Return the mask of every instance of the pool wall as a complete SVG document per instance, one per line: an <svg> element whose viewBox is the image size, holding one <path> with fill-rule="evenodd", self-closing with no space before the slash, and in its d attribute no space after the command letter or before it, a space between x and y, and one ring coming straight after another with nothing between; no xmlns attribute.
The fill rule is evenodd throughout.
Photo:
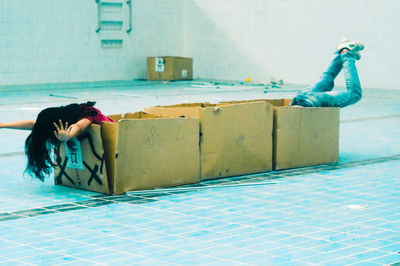
<svg viewBox="0 0 400 266"><path fill-rule="evenodd" d="M98 5L95 1L77 0L72 1L62 0L56 1L38 0L32 1L10 0L1 0L0 5L0 36L2 40L0 44L0 85L55 83L114 80L124 80L146 77L146 56L163 55L182 55L183 45L182 14L180 0L159 1L155 0L132 1L132 29L128 34L130 13L126 1L102 1L100 29L99 31Z"/></svg>
<svg viewBox="0 0 400 266"><path fill-rule="evenodd" d="M400 55L400 51L395 45L399 40L397 29L400 3L394 0L380 1L350 1L340 0L331 2L310 0L253 0L249 1L215 0L138 0L132 1L132 14L126 0L103 0L99 19L98 4L94 1L2 0L0 4L0 85L52 83L141 79L146 78L146 57L159 55L186 56L194 58L194 78L244 80L249 77L253 80L264 81L283 78L286 83L307 84L315 82L328 63L336 45L342 37L361 40L367 45L361 60L357 65L363 87L398 89L400 66L396 60ZM343 85L343 79L336 84ZM132 17L132 29L129 25Z"/></svg>

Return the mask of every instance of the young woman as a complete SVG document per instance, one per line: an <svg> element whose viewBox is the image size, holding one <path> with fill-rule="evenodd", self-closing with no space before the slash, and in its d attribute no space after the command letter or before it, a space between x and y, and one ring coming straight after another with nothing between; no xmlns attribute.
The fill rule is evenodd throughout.
<svg viewBox="0 0 400 266"><path fill-rule="evenodd" d="M53 145L60 141L66 141L82 134L92 124L101 124L102 121L114 121L110 118L103 115L98 109L94 107L95 102L86 102L88 103L77 104L75 103L64 106L47 108L41 111L35 120L26 120L7 123L0 123L0 128L4 128L28 130L33 130L27 138L25 142L25 153L28 160L26 170L27 173L37 178L43 182L46 176L51 173L51 168L55 165L51 158L51 150Z"/></svg>
<svg viewBox="0 0 400 266"><path fill-rule="evenodd" d="M357 41L350 41L344 38L339 44L327 70L322 75L320 80L308 91L300 93L292 99L291 105L303 106L304 107L338 107L342 108L358 102L362 96L362 92L357 70L355 64L355 60L360 60L361 56L360 51L364 49L364 45ZM335 79L342 69L343 69L346 82L346 91L340 92L332 91Z"/></svg>

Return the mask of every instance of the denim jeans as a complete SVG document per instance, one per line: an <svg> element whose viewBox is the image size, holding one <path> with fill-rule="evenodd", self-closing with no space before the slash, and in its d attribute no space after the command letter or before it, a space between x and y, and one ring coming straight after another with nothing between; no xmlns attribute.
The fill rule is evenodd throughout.
<svg viewBox="0 0 400 266"><path fill-rule="evenodd" d="M293 98L291 105L297 105L307 107L340 107L342 108L355 103L359 101L362 96L362 92L357 70L355 65L355 61L350 51L342 55L337 52L335 52L334 56L327 70L322 75L320 80L312 87L310 91L304 92L299 94ZM343 68L346 84L346 91L342 92L336 92L332 91L335 79Z"/></svg>

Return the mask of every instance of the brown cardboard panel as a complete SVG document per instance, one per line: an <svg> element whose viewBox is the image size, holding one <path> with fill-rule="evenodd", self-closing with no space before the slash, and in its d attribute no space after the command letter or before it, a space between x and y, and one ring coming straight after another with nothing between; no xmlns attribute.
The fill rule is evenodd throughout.
<svg viewBox="0 0 400 266"><path fill-rule="evenodd" d="M184 103L172 105L162 106L163 105L155 106L156 107L165 107L169 108L174 107L210 107L215 106L213 107L220 105L218 104L213 104L206 102L202 102L200 103Z"/></svg>
<svg viewBox="0 0 400 266"><path fill-rule="evenodd" d="M128 113L124 114L123 118L128 119L145 119L158 118L160 117L153 114L151 114L144 112L136 112L134 113Z"/></svg>
<svg viewBox="0 0 400 266"><path fill-rule="evenodd" d="M283 106L289 106L290 102L291 104L291 99L267 99L267 101L273 105L278 107Z"/></svg>
<svg viewBox="0 0 400 266"><path fill-rule="evenodd" d="M186 117L188 118L199 117L200 115L201 106L195 106L197 105L190 106L184 105L182 106L177 105L173 106L163 106L146 108L143 110L147 113L150 113L158 116L175 117Z"/></svg>
<svg viewBox="0 0 400 266"><path fill-rule="evenodd" d="M174 73L175 72L174 67L174 62L173 58L168 57L164 57L165 63L165 71L161 72L160 73L160 80L175 80Z"/></svg>
<svg viewBox="0 0 400 266"><path fill-rule="evenodd" d="M274 127L277 129L286 128L317 128L338 127L339 120L339 109L335 108L319 107L320 108L310 107L305 108L303 107L298 107L286 106L284 107L274 107L276 119Z"/></svg>
<svg viewBox="0 0 400 266"><path fill-rule="evenodd" d="M118 156L116 160L116 176L117 181L116 186L115 193L119 194L129 190L150 189L157 187L164 187L185 184L196 183L200 181L199 146L199 119L170 118L164 119L124 119L120 121L118 133Z"/></svg>
<svg viewBox="0 0 400 266"><path fill-rule="evenodd" d="M184 104L180 104L165 106L156 106L159 107L204 107L205 103L182 103Z"/></svg>
<svg viewBox="0 0 400 266"><path fill-rule="evenodd" d="M253 99L251 100L247 100L231 101L224 101L217 104L216 105L220 106L234 104L238 104L247 103L258 102L262 101L261 102L269 101L265 99Z"/></svg>
<svg viewBox="0 0 400 266"><path fill-rule="evenodd" d="M291 99L281 98L283 99L255 99L247 100L233 101L229 101L218 103L221 104L230 104L241 103L245 103L261 101L265 101L271 104L275 107L289 106L290 102L291 104Z"/></svg>
<svg viewBox="0 0 400 266"><path fill-rule="evenodd" d="M92 124L85 134L80 137L81 138L80 142L82 153L82 157L84 166L83 170L67 167L67 160L65 153L64 142L60 142L59 149L56 149L55 156L56 161L60 162L60 165L55 167L55 183L61 185L94 191L109 194L109 187L106 168L105 165L104 151L102 143L101 132L100 126Z"/></svg>
<svg viewBox="0 0 400 266"><path fill-rule="evenodd" d="M275 165L275 170L307 166L316 165L325 163L336 162L338 159L338 138L336 138L336 132L332 132L332 130L318 130L320 131L313 130L309 131L305 130L276 130L275 135L277 140L274 151Z"/></svg>
<svg viewBox="0 0 400 266"><path fill-rule="evenodd" d="M256 103L223 105L217 108L213 107L202 108L200 117L202 138L201 139L201 173L202 179L210 179L222 177L268 171L272 169L272 106L264 102L258 102Z"/></svg>
<svg viewBox="0 0 400 266"><path fill-rule="evenodd" d="M116 122L117 122L123 118L125 116L122 114L115 114L113 115L109 115L107 116L111 118Z"/></svg>
<svg viewBox="0 0 400 266"><path fill-rule="evenodd" d="M155 57L147 57L147 74L148 80L161 80L161 73L155 71Z"/></svg>
<svg viewBox="0 0 400 266"><path fill-rule="evenodd" d="M174 80L192 80L193 78L193 59L191 58L176 57L171 59L173 59L173 65L174 63L173 70L174 70L173 77ZM167 58L168 61L169 57L165 57Z"/></svg>
<svg viewBox="0 0 400 266"><path fill-rule="evenodd" d="M183 115L187 117L199 117L201 137L200 145L201 167L201 176L202 180L230 176L267 171L272 170L272 105L265 102L253 102L238 104L196 104L189 108L190 104L156 107L145 109L145 111L159 115L165 115L174 117L178 117Z"/></svg>
<svg viewBox="0 0 400 266"><path fill-rule="evenodd" d="M284 106L282 107L274 107L274 166L275 170L314 165L333 162L337 162L338 158L339 144L339 108L328 108L324 107L318 108L314 108L292 107Z"/></svg>
<svg viewBox="0 0 400 266"><path fill-rule="evenodd" d="M119 123L103 122L101 129L102 140L102 144L104 148L104 152L107 174L109 182L109 194L114 193L116 180L115 181L116 176L115 172L116 172L115 158L116 154L117 143L118 127Z"/></svg>

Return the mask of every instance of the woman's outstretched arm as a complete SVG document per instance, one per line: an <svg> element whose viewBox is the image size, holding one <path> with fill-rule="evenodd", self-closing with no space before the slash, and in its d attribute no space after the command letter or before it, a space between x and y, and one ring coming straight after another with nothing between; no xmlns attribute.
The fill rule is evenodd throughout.
<svg viewBox="0 0 400 266"><path fill-rule="evenodd" d="M4 123L0 123L0 128L18 129L23 130L31 130L37 121L34 119L31 120L25 120L10 122Z"/></svg>

